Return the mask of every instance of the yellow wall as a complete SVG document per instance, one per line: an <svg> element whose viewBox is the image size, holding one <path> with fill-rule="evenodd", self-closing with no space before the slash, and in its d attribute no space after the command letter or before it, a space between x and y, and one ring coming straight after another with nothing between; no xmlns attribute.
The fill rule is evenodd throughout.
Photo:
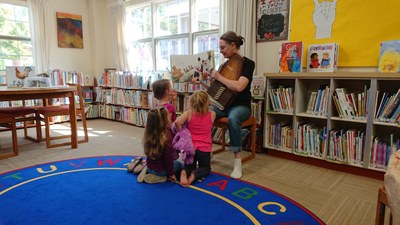
<svg viewBox="0 0 400 225"><path fill-rule="evenodd" d="M388 40L393 40L400 39L400 0L337 0L336 11L336 18L332 27L332 34L331 38L315 39L315 27L312 19L314 8L314 4L313 0L292 0L290 28L290 41L303 41L306 50L310 44L336 42L340 45L339 56L339 66L377 66L379 55L380 42Z"/></svg>

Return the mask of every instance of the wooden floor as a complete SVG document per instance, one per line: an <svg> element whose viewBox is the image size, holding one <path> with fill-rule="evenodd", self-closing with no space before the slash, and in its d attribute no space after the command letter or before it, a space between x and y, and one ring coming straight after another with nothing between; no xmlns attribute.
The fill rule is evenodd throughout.
<svg viewBox="0 0 400 225"><path fill-rule="evenodd" d="M266 187L282 194L301 204L322 219L326 224L339 225L349 224L371 225L375 223L375 216L378 188L383 185L383 181L330 170L287 160L263 154L257 154L255 159L246 162L243 166L243 179ZM71 149L67 147L62 147L51 149L46 149L45 143L34 143L23 138L22 129L18 132L19 137L20 155L0 161L0 173L47 162L73 158L104 155L144 155L141 146L141 138L145 129L113 121L99 119L88 121L89 133L89 143L79 144L79 149ZM233 163L233 156L229 151L214 156L212 163L212 170L224 174L230 174ZM0 132L1 152L11 145L10 132ZM62 133L67 131L63 125L55 125L53 131ZM30 129L31 135L34 135L34 129ZM215 144L214 148L219 147Z"/></svg>

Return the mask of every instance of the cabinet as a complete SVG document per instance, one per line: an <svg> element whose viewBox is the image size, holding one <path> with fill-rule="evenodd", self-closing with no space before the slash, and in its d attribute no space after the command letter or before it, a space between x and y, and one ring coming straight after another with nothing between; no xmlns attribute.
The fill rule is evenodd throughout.
<svg viewBox="0 0 400 225"><path fill-rule="evenodd" d="M383 172L385 171L389 155L394 153L399 148L400 130L398 115L400 110L400 82L398 74L378 73L266 73L266 99L264 119L264 147L271 150L290 154L296 157L304 157L302 161L322 161L341 165L347 170L358 168Z"/></svg>

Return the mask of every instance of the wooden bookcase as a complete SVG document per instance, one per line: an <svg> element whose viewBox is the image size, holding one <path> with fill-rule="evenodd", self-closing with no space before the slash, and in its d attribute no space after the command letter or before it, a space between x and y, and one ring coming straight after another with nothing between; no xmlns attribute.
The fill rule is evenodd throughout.
<svg viewBox="0 0 400 225"><path fill-rule="evenodd" d="M272 154L296 160L349 172L353 171L357 174L370 176L381 179L385 170L385 166L375 162L374 155L378 155L374 150L374 143L378 140L389 145L400 138L400 124L394 122L380 121L376 118L376 112L382 100L382 93L386 92L395 95L400 87L399 74L381 73L264 73L267 80L266 84L264 126L264 146ZM356 112L347 112L353 116L345 116L341 107L337 107L334 98L343 89L350 99L355 99ZM325 91L326 106L321 106L319 112L311 111L309 103L313 92L318 92L318 90ZM284 102L281 110L274 103L280 99ZM291 108L285 108L285 99L292 104ZM293 94L287 94L291 89ZM280 92L283 96L275 93Z"/></svg>
<svg viewBox="0 0 400 225"><path fill-rule="evenodd" d="M104 73L100 78L99 85L96 89L97 96L96 101L99 105L99 117L118 121L137 126L144 127L147 120L147 111L155 106L156 102L150 89L150 79L127 72L118 71L105 69Z"/></svg>

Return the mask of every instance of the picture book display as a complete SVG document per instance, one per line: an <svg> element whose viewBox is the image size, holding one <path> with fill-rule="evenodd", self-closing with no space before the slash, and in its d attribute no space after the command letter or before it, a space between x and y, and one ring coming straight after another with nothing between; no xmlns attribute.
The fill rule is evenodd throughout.
<svg viewBox="0 0 400 225"><path fill-rule="evenodd" d="M338 57L339 45L336 43L327 43L325 44L317 44L309 45L308 49L307 60L307 71L310 72L334 72L337 70L338 62Z"/></svg>
<svg viewBox="0 0 400 225"><path fill-rule="evenodd" d="M252 97L257 98L262 98L264 97L266 82L266 77L262 75L254 75L253 78L251 85L251 93Z"/></svg>
<svg viewBox="0 0 400 225"><path fill-rule="evenodd" d="M25 80L27 77L34 77L36 73L35 72L35 67L31 66L6 66L6 70L7 86L10 87L22 87L24 86Z"/></svg>
<svg viewBox="0 0 400 225"><path fill-rule="evenodd" d="M381 72L400 72L400 40L393 40L391 41L385 41L380 44L380 51L378 67L378 71Z"/></svg>
<svg viewBox="0 0 400 225"><path fill-rule="evenodd" d="M288 43L283 43L281 46L279 64L279 72L301 72L302 68L303 46L303 42L286 42Z"/></svg>
<svg viewBox="0 0 400 225"><path fill-rule="evenodd" d="M211 69L215 68L214 51L207 51L196 54L190 55L170 55L171 71L171 75L173 82L187 82L197 78L200 81L207 80Z"/></svg>

